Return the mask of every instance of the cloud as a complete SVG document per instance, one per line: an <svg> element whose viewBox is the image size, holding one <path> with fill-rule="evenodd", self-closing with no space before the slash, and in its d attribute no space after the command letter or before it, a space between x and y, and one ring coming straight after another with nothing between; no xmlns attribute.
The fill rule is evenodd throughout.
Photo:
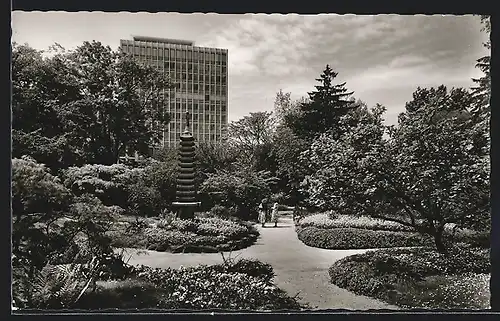
<svg viewBox="0 0 500 321"><path fill-rule="evenodd" d="M270 14L221 15L217 14L135 14L123 13L115 14L93 13L15 13L13 17L13 37L43 50L42 44L58 42L67 48L86 40L96 39L115 47L120 38L126 37L130 34L137 34L194 40L196 45L224 48L229 50L229 119L234 120L250 112L272 109L276 92L280 89L292 92L292 97L299 98L314 89L315 81L327 63L338 73L338 83L346 81L347 89L355 92L355 96L371 105L380 103L388 107L387 120L393 123L417 86L436 86L442 84L450 86L471 86L470 78L482 75L474 66L476 59L487 54L481 43L485 41L485 34L480 32L479 18L474 16L378 15L347 15L325 14L316 15Z"/></svg>

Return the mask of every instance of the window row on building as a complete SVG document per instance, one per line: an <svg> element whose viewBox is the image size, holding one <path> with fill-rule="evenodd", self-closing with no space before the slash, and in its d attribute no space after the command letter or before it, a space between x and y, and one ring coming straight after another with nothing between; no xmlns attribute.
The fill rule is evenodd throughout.
<svg viewBox="0 0 500 321"><path fill-rule="evenodd" d="M222 65L226 65L227 57L227 52L207 52L195 50L182 49L168 48L157 48L150 46L143 46L135 45L133 46L122 46L123 51L126 53L132 54L135 56L156 57L160 57L164 59L167 59L179 61L202 61L211 62Z"/></svg>

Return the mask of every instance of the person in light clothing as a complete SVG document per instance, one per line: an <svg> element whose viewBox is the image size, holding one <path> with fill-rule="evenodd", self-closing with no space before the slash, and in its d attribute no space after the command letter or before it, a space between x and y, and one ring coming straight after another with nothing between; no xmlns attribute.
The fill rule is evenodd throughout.
<svg viewBox="0 0 500 321"><path fill-rule="evenodd" d="M259 214L259 222L261 223L262 227L265 227L266 217L266 208L264 202L261 202L258 208Z"/></svg>
<svg viewBox="0 0 500 321"><path fill-rule="evenodd" d="M279 215L278 211L279 207L279 204L276 202L275 202L272 209L271 218L271 222L274 222L275 225L273 226L277 227L278 219Z"/></svg>

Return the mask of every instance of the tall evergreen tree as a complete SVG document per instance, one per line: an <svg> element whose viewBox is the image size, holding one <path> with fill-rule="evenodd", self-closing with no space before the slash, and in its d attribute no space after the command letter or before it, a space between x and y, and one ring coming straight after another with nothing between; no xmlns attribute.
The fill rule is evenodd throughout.
<svg viewBox="0 0 500 321"><path fill-rule="evenodd" d="M476 101L474 110L476 114L482 121L486 121L489 119L490 111L490 105L489 101L491 93L490 61L492 55L487 55L482 57L477 60L476 67L480 69L484 74L481 78L473 78L473 82L478 86L472 88L472 92L474 96ZM490 16L481 15L481 22L483 25L481 31L485 31L489 38L491 32ZM483 44L486 49L491 50L491 43L490 38Z"/></svg>
<svg viewBox="0 0 500 321"><path fill-rule="evenodd" d="M330 66L326 64L326 67L322 74L315 80L321 84L315 86L316 90L308 93L311 102L304 102L300 107L301 112L299 116L291 122L291 126L297 136L310 139L326 132L331 132L336 137L340 136L342 132L337 126L342 116L346 115L351 110L357 107L348 97L354 93L348 91L345 87L346 82L336 85L332 83L337 76L339 74L332 70Z"/></svg>

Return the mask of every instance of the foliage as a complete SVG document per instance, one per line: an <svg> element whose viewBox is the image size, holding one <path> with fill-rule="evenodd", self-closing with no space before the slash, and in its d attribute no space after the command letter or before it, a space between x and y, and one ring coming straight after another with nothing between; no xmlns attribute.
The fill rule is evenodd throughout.
<svg viewBox="0 0 500 321"><path fill-rule="evenodd" d="M61 183L59 179L51 174L43 164L38 164L32 158L24 157L23 159L12 159L12 216L13 222L12 229L12 250L17 262L27 268L29 275L33 275L34 271L43 267L46 263L47 258L56 249L65 245L57 234L50 233L50 227L68 211L71 201L71 194Z"/></svg>
<svg viewBox="0 0 500 321"><path fill-rule="evenodd" d="M288 204L295 204L303 199L300 193L300 184L310 171L308 162L303 160L300 156L309 146L306 141L296 136L290 128L280 124L273 135L272 156L276 163L275 174L278 179L277 186L279 190L284 192L287 197Z"/></svg>
<svg viewBox="0 0 500 321"><path fill-rule="evenodd" d="M29 292L25 293L26 302L18 302L26 307L44 309L72 308L92 284L96 281L100 267L99 263L95 258L86 264L50 265L46 265L35 277L30 283Z"/></svg>
<svg viewBox="0 0 500 321"><path fill-rule="evenodd" d="M272 112L256 112L242 118L229 124L229 142L232 147L239 151L240 155L239 159L241 163L245 164L257 170L261 170L265 169L270 170L275 166L271 157L272 136L276 126L276 120Z"/></svg>
<svg viewBox="0 0 500 321"><path fill-rule="evenodd" d="M65 186L72 190L76 195L91 194L97 196L105 205L117 205L138 216L157 216L163 209L170 210L170 204L175 198L176 168L176 163L170 162L159 162L153 160L141 168L131 168L123 164L105 165L86 165L82 167L72 167L65 170L63 174Z"/></svg>
<svg viewBox="0 0 500 321"><path fill-rule="evenodd" d="M122 271L123 263L113 252L110 241L104 234L113 222L112 217L120 212L118 208L105 206L97 199L88 195L75 196L65 187L58 178L50 174L43 164L38 164L32 158L12 159L12 206L13 225L12 242L12 266L16 272L13 288L19 305L23 306L28 300L38 300L30 295L35 295L33 288L37 284L29 284L28 280L34 280L46 265L52 265L87 262L95 258L99 264L99 268L105 275L112 276ZM55 284L42 291L39 304L57 304L50 298L43 299L48 295L59 285ZM53 293L55 299L59 300L57 293Z"/></svg>
<svg viewBox="0 0 500 321"><path fill-rule="evenodd" d="M258 205L263 198L269 196L271 192L271 186L275 183L275 178L271 176L269 172L260 171L256 172L247 168L239 168L238 170L232 171L219 171L214 174L208 174L208 179L204 181L200 189L203 198L201 203L209 209L215 205L221 205L227 208L235 207L237 217L246 220L256 217Z"/></svg>
<svg viewBox="0 0 500 321"><path fill-rule="evenodd" d="M71 167L64 171L62 175L65 186L78 196L86 194L90 194L96 196L106 205L116 205L127 209L127 203L126 201L128 196L126 184L129 184L136 180L140 173L140 170L132 170L124 164L116 164L108 166L104 165L89 165L91 164L80 167Z"/></svg>
<svg viewBox="0 0 500 321"><path fill-rule="evenodd" d="M385 231L381 230L377 231L359 228L338 228L324 229L311 226L303 228L301 227L296 227L298 239L308 246L329 249L367 249L397 247L408 247L428 245L431 244L431 240L422 236L417 233L393 231Z"/></svg>
<svg viewBox="0 0 500 321"><path fill-rule="evenodd" d="M488 126L491 113L490 109L491 84L490 65L491 55L487 55L477 59L476 68L480 69L484 74L481 78L473 78L473 82L478 86L472 88L472 93L475 99L475 107L473 111L481 124ZM491 29L490 16L481 16L481 22L483 25L482 31L485 31L490 39ZM486 49L491 50L491 41L489 38L486 43L483 44Z"/></svg>
<svg viewBox="0 0 500 321"><path fill-rule="evenodd" d="M163 210L171 210L171 204L175 200L177 169L177 162L161 162L153 161L150 165L144 168L143 174L137 182L130 187L129 205L135 214L141 216L157 216Z"/></svg>
<svg viewBox="0 0 500 321"><path fill-rule="evenodd" d="M408 249L392 249L373 251L347 257L335 262L329 270L332 283L355 293L381 299L400 306L414 308L418 307L435 308L446 308L450 305L455 308L476 307L474 297L462 297L469 290L458 283L454 286L449 283L453 280L468 276L472 273L479 274L489 273L490 265L488 254L485 250L478 251L465 248L453 247L447 255L441 254L430 248ZM451 295L460 298L453 304L447 298ZM437 282L445 282L445 287L434 284ZM455 292L449 292L453 287Z"/></svg>
<svg viewBox="0 0 500 321"><path fill-rule="evenodd" d="M385 110L384 106L378 105L370 109L364 104L357 110L353 111L341 119L340 124L349 123L356 123L351 129L338 139L329 134L322 135L312 142L309 148L300 156L305 160L309 160L312 174L307 176L302 183L308 197L307 202L311 205L321 210L333 210L341 214L361 215L365 212L364 204L360 200L359 194L363 195L365 190L371 188L366 182L370 177L361 178L359 177L366 174L358 170L359 162L371 155L377 155L383 147L383 138L384 129L382 116Z"/></svg>
<svg viewBox="0 0 500 321"><path fill-rule="evenodd" d="M315 86L316 90L308 93L310 101L301 105L299 114L294 117L289 123L295 134L302 138L310 139L326 132L331 132L336 138L342 133L338 127L339 118L357 106L352 101L344 99L352 95L352 92L348 92L344 83L336 85L332 83L338 74L331 69L327 64L319 79L315 80L321 84Z"/></svg>
<svg viewBox="0 0 500 321"><path fill-rule="evenodd" d="M210 216L214 217L225 218L229 218L233 213L231 213L229 209L223 206L219 205L216 205L210 209Z"/></svg>
<svg viewBox="0 0 500 321"><path fill-rule="evenodd" d="M26 45L13 45L12 55L13 111L13 129L15 130L13 150L14 157L19 157L24 153L35 157L37 161L46 162L55 169L90 163L112 164L118 162L118 156L128 150L136 150L143 154L149 152L149 144L158 140L163 125L169 118L162 115L161 108L163 99L161 95L162 89L169 88L170 84L155 68L138 64L131 57L115 52L96 41L84 43L71 52L59 47L52 56L44 57L41 52ZM42 143L38 148L31 149L37 142Z"/></svg>
<svg viewBox="0 0 500 321"><path fill-rule="evenodd" d="M196 149L196 165L197 171L201 173L205 176L204 179L206 178L206 173L214 173L219 170L226 170L231 169L238 158L240 153L237 148L234 148L230 145L224 145L216 143L210 142L200 142Z"/></svg>
<svg viewBox="0 0 500 321"><path fill-rule="evenodd" d="M389 129L389 141L380 140L381 128L378 122L359 126L358 131L347 134L339 140L324 136L314 143L308 155L318 171L307 179L305 186L311 196L310 200L325 209L333 209L342 214L362 214L394 221L414 228L419 232L433 235L438 250L445 252L446 248L442 239L445 225L450 222L465 227L487 229L489 222L489 161L487 155L485 130L468 121L472 98L468 92L462 89L452 89L449 93L444 85L436 89L417 89L412 100L406 106L406 112L400 115L399 125Z"/></svg>

